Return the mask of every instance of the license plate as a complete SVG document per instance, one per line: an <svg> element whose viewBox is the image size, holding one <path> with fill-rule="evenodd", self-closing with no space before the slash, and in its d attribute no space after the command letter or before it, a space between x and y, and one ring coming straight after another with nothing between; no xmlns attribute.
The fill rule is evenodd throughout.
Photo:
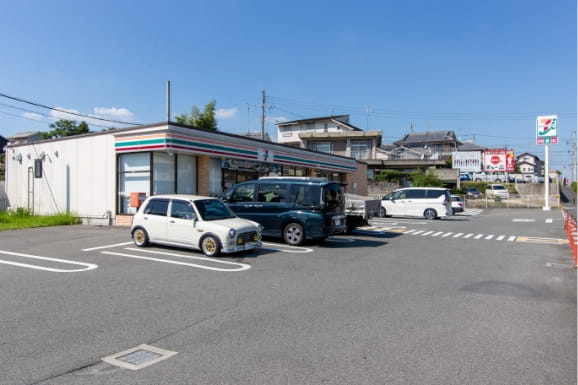
<svg viewBox="0 0 578 385"><path fill-rule="evenodd" d="M334 219L334 222L336 226L340 226L342 223L341 224L341 219Z"/></svg>

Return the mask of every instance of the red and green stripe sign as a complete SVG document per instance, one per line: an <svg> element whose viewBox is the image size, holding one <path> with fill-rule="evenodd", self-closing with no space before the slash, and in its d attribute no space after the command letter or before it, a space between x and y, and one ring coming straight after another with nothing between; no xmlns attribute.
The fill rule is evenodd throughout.
<svg viewBox="0 0 578 385"><path fill-rule="evenodd" d="M201 154L249 160L259 160L257 147L248 146L230 143L220 140L167 133L157 133L153 134L136 135L125 137L116 137L115 152L120 153L162 150L176 150L196 154ZM273 159L268 162L281 164L315 168L334 171L347 172L352 172L357 169L355 161L342 160L329 156L316 156L304 151L298 154L287 151L280 151L273 149Z"/></svg>

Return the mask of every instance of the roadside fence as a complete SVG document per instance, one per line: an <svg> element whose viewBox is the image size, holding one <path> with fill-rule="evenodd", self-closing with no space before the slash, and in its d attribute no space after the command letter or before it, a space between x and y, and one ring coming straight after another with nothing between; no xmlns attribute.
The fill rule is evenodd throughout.
<svg viewBox="0 0 578 385"><path fill-rule="evenodd" d="M564 225L568 238L574 260L575 266L578 267L578 227L576 217L570 213L568 209L564 209Z"/></svg>

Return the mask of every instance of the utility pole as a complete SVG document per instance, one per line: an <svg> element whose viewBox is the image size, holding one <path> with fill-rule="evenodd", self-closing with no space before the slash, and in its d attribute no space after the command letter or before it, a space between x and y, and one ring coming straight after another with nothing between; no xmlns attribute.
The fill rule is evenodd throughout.
<svg viewBox="0 0 578 385"><path fill-rule="evenodd" d="M170 122L170 81L167 81L166 88L166 116L167 122Z"/></svg>
<svg viewBox="0 0 578 385"><path fill-rule="evenodd" d="M576 168L576 132L575 132L571 135L573 136L572 145L572 182L576 181L578 176L578 172Z"/></svg>
<svg viewBox="0 0 578 385"><path fill-rule="evenodd" d="M266 99L265 94L265 90L263 90L262 93L262 105L261 128L261 140L265 140L265 103Z"/></svg>

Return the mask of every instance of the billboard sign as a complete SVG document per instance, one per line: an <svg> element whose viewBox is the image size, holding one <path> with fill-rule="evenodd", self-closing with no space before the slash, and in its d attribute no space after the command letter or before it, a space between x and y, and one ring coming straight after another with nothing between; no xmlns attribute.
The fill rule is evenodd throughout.
<svg viewBox="0 0 578 385"><path fill-rule="evenodd" d="M452 168L458 169L462 172L477 172L481 171L482 167L482 157L480 151L461 151L459 152L454 152L452 155Z"/></svg>
<svg viewBox="0 0 578 385"><path fill-rule="evenodd" d="M551 115L549 116L538 116L536 123L536 144L557 144L558 142L557 128L558 124L558 115Z"/></svg>
<svg viewBox="0 0 578 385"><path fill-rule="evenodd" d="M486 150L483 155L484 171L489 172L513 172L515 168L514 150Z"/></svg>

